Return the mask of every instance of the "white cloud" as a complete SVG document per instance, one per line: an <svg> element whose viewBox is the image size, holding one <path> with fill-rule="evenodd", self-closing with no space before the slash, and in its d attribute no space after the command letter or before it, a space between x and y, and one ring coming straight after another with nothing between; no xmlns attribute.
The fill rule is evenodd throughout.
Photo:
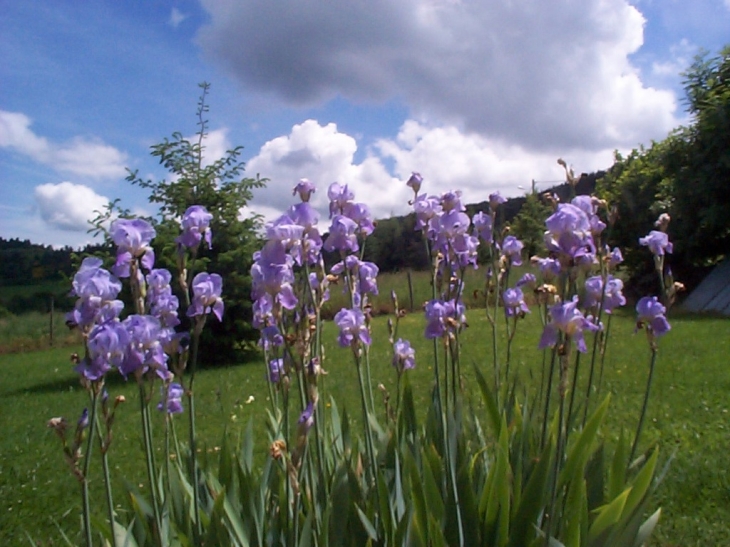
<svg viewBox="0 0 730 547"><path fill-rule="evenodd" d="M206 137L203 141L203 166L207 166L224 157L226 153L232 146L228 138L228 128L222 128L220 129L212 130L207 133ZM197 136L189 139L193 142L197 141Z"/></svg>
<svg viewBox="0 0 730 547"><path fill-rule="evenodd" d="M97 179L122 177L126 175L125 166L128 156L119 150L96 139L77 137L66 143L53 143L46 138L35 134L30 128L32 121L25 114L0 110L0 147L10 148L42 164L50 166L60 172Z"/></svg>
<svg viewBox="0 0 730 547"><path fill-rule="evenodd" d="M360 101L404 100L414 116L436 125L449 125L535 150L578 147L595 150L634 145L664 136L675 124L676 99L673 92L645 86L628 56L642 47L644 16L625 0L530 2L427 0L374 0L364 3L358 0L342 0L334 10L329 3L257 0L242 3L234 0L202 0L211 22L202 28L197 38L206 54L230 70L246 88L273 95L290 104L311 106L339 96Z"/></svg>
<svg viewBox="0 0 730 547"><path fill-rule="evenodd" d="M57 184L49 183L37 186L34 191L34 196L41 217L49 227L66 231L79 232L84 232L89 229L88 221L96 216L95 211L102 211L110 201L107 197L99 195L87 186L65 181Z"/></svg>
<svg viewBox="0 0 730 547"><path fill-rule="evenodd" d="M556 162L559 157L563 157L572 164L578 173L596 171L610 166L613 159L613 149L607 149L593 152L579 149L555 149L535 152L516 145L474 134L466 134L451 126L431 128L410 119L404 123L396 139L382 139L376 145L382 158L390 158L395 162L395 174L402 180L406 180L412 171L418 171L424 178L423 191L434 195L450 190L462 190L465 203L474 203L486 200L491 192L499 191L505 196L514 196L524 193L533 180L537 181L539 190L564 179L564 171Z"/></svg>
<svg viewBox="0 0 730 547"><path fill-rule="evenodd" d="M669 48L669 57L662 61L655 61L652 65L652 73L658 77L676 79L680 73L687 69L692 62L693 58L698 52L699 48L686 39L682 39L677 43L673 45Z"/></svg>
<svg viewBox="0 0 730 547"><path fill-rule="evenodd" d="M175 28L179 26L181 22L188 18L188 15L183 13L179 10L177 8L173 7L171 11L170 17L168 21L168 24Z"/></svg>
<svg viewBox="0 0 730 547"><path fill-rule="evenodd" d="M461 190L466 204L485 201L491 192L499 191L506 196L522 195L531 185L532 179L537 181L539 190L564 180L564 171L557 163L558 157L564 157L578 173L606 169L613 162L613 149L590 151L578 148L555 148L539 152L492 138L463 132L453 126L431 127L413 120L405 121L396 138L378 140L360 163L356 163L357 141L351 136L339 131L335 124L322 125L313 119L293 127L288 135L277 137L264 144L257 155L247 162L247 170L270 179L265 189L257 191L250 208L271 221L298 199L291 196L294 185L302 178L309 178L318 188L311 201L326 220L328 202L327 189L331 182L347 183L354 191L356 200L367 204L377 219L408 213L411 190L404 185L412 171L420 172L424 178L423 192L438 194L451 190ZM386 164L393 164L393 174L389 173Z"/></svg>
<svg viewBox="0 0 730 547"><path fill-rule="evenodd" d="M281 212L297 201L292 195L292 189L300 179L306 178L315 183L317 190L310 201L324 217L328 209L327 189L332 182L347 184L355 193L355 200L366 203L376 217L388 216L392 212L402 212L408 197L407 189L396 179L391 176L379 158L369 154L361 163L355 163L354 158L357 148L357 142L353 137L338 131L335 124L320 125L317 121L310 119L293 127L289 135L277 137L264 144L257 155L248 161L246 168L249 173L258 173L262 176L270 179L265 189L257 191L251 208L271 219L275 211Z"/></svg>

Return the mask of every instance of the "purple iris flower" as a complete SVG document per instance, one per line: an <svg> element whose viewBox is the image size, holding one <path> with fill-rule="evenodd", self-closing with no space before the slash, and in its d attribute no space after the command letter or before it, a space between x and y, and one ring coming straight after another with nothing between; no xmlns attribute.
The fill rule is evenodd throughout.
<svg viewBox="0 0 730 547"><path fill-rule="evenodd" d="M598 275L597 276L593 276L585 280L584 289L585 287L585 297L584 308L592 308L600 304L603 296L603 280L602 276Z"/></svg>
<svg viewBox="0 0 730 547"><path fill-rule="evenodd" d="M74 371L78 373L79 375L92 382L96 382L103 378L112 368L104 359L93 360L87 357L83 357L74 368Z"/></svg>
<svg viewBox="0 0 730 547"><path fill-rule="evenodd" d="M358 287L358 292L363 295L367 294L378 295L377 276L379 272L379 269L377 265L371 262L362 261L359 265L358 272L358 278L359 282Z"/></svg>
<svg viewBox="0 0 730 547"><path fill-rule="evenodd" d="M587 274L590 273L594 266L598 263L597 259L596 254L591 248L587 247L576 254L574 258L574 263L579 269Z"/></svg>
<svg viewBox="0 0 730 547"><path fill-rule="evenodd" d="M146 278L148 290L148 294L151 292L157 294L165 293L168 289L171 289L172 274L166 269L153 269L147 274Z"/></svg>
<svg viewBox="0 0 730 547"><path fill-rule="evenodd" d="M415 199L413 205L416 216L416 229L421 230L429 227L433 219L442 213L442 209L439 198L432 196L428 196L425 194L421 194Z"/></svg>
<svg viewBox="0 0 730 547"><path fill-rule="evenodd" d="M197 249L203 239L210 249L212 246L212 233L210 229L210 223L213 217L204 206L198 205L193 205L187 209L183 215L181 223L182 231L181 235L176 240L177 243L191 249Z"/></svg>
<svg viewBox="0 0 730 547"><path fill-rule="evenodd" d="M316 272L310 272L309 277L309 282L311 290L316 291L318 294L322 302L328 301L330 296L329 291L329 282L326 277L324 279L320 280Z"/></svg>
<svg viewBox="0 0 730 547"><path fill-rule="evenodd" d="M277 358L269 361L267 378L270 383L274 384L278 384L283 378L285 373L284 362L283 358Z"/></svg>
<svg viewBox="0 0 730 547"><path fill-rule="evenodd" d="M602 222L597 213L599 201L597 198L584 195L574 197L571 203L582 210L588 218L591 232L594 236L598 235L606 228L606 224Z"/></svg>
<svg viewBox="0 0 730 547"><path fill-rule="evenodd" d="M301 256L294 259L301 265L303 259L309 264L316 264L319 260L323 242L322 238L316 226L319 220L319 216L315 209L307 202L304 202L291 206L287 212L287 216L291 219L293 223L303 228L303 232L301 236L300 249Z"/></svg>
<svg viewBox="0 0 730 547"><path fill-rule="evenodd" d="M308 180L309 179L304 178L294 187L292 195L296 195L298 193L302 202L309 202L312 193L316 191L315 185Z"/></svg>
<svg viewBox="0 0 730 547"><path fill-rule="evenodd" d="M158 319L149 315L131 315L122 322L128 333L129 339L129 346L123 360L118 366L120 373L126 378L129 374L139 372L143 373L152 368L164 381L171 377L167 367L167 356L160 340L162 328Z"/></svg>
<svg viewBox="0 0 730 547"><path fill-rule="evenodd" d="M622 263L624 259L620 250L617 246L609 253L608 260L609 267L614 268L618 265Z"/></svg>
<svg viewBox="0 0 730 547"><path fill-rule="evenodd" d="M201 272L194 277L192 284L193 295L190 307L187 312L188 317L202 316L212 312L216 317L221 322L224 309L224 304L221 297L222 289L222 279L220 275L213 273Z"/></svg>
<svg viewBox="0 0 730 547"><path fill-rule="evenodd" d="M368 346L372 343L368 327L365 323L365 315L360 309L347 309L343 308L336 314L334 319L339 329L338 343L342 347L350 346L356 349L361 343Z"/></svg>
<svg viewBox="0 0 730 547"><path fill-rule="evenodd" d="M585 307L590 308L598 306L603 298L603 310L607 313L612 313L613 309L625 305L626 300L622 293L623 286L623 282L610 274L607 278L605 292L603 286L603 280L602 276L594 276L585 280Z"/></svg>
<svg viewBox="0 0 730 547"><path fill-rule="evenodd" d="M626 299L622 293L623 287L623 282L619 279L609 275L606 283L606 287L604 299L604 309L607 313L611 313L616 308L626 304Z"/></svg>
<svg viewBox="0 0 730 547"><path fill-rule="evenodd" d="M266 237L269 241L274 240L282 243L287 251L291 250L294 247L299 245L304 232L304 227L296 223L286 214L280 216L272 222L266 224Z"/></svg>
<svg viewBox="0 0 730 547"><path fill-rule="evenodd" d="M160 411L165 411L169 414L179 414L183 412L182 399L184 392L184 388L178 383L170 383L166 390L165 386L161 386L161 390L162 400L158 403L157 408Z"/></svg>
<svg viewBox="0 0 730 547"><path fill-rule="evenodd" d="M393 350L394 352L392 364L395 367L399 374L406 370L415 368L415 349L411 347L410 342L399 338L393 345Z"/></svg>
<svg viewBox="0 0 730 547"><path fill-rule="evenodd" d="M330 213L330 218L332 218L336 215L343 214L346 205L354 200L354 193L349 190L347 185L343 186L336 182L333 182L328 189L328 197L330 201L330 205L329 209Z"/></svg>
<svg viewBox="0 0 730 547"><path fill-rule="evenodd" d="M520 266L522 262L521 254L524 244L514 236L509 235L504 238L502 245L502 254L507 257L511 265L516 266Z"/></svg>
<svg viewBox="0 0 730 547"><path fill-rule="evenodd" d="M412 172L411 177L407 180L406 186L411 187L413 190L416 196L420 190L423 181L423 177L418 172Z"/></svg>
<svg viewBox="0 0 730 547"><path fill-rule="evenodd" d="M123 287L121 282L109 272L101 267L103 260L93 257L87 257L83 261L73 280L71 295L78 297L74 310L67 315L68 322L83 329L95 323L102 323L118 317L123 308L123 301L115 299Z"/></svg>
<svg viewBox="0 0 730 547"><path fill-rule="evenodd" d="M539 345L539 349L544 349L548 347L554 347L558 341L558 333L563 332L568 340L574 341L578 350L586 354L587 350L583 333L584 330L595 331L599 330L599 326L595 325L582 314L578 308L578 298L577 296L571 301L555 304L549 308L550 321L544 328Z"/></svg>
<svg viewBox="0 0 730 547"><path fill-rule="evenodd" d="M88 408L84 408L80 417L78 421L77 422L77 426L79 430L81 430L86 429L89 425L89 413Z"/></svg>
<svg viewBox="0 0 730 547"><path fill-rule="evenodd" d="M636 330L644 326L651 334L657 337L661 336L667 333L672 328L665 317L666 309L659 301L657 297L642 297L638 302L636 306L637 318L637 323Z"/></svg>
<svg viewBox="0 0 730 547"><path fill-rule="evenodd" d="M502 297L506 316L509 317L521 316L526 313L531 313L524 300L524 294L520 288L508 288L503 293Z"/></svg>
<svg viewBox="0 0 730 547"><path fill-rule="evenodd" d="M349 217L342 215L337 215L332 219L329 234L323 245L324 250L331 252L336 250L346 252L346 251L355 252L359 251L359 246L356 233L358 229L357 223Z"/></svg>
<svg viewBox="0 0 730 547"><path fill-rule="evenodd" d="M518 288L522 288L520 287L526 286L533 289L536 288L537 280L534 274L530 273L525 273L517 282L515 285Z"/></svg>
<svg viewBox="0 0 730 547"><path fill-rule="evenodd" d="M490 207L492 210L496 210L498 206L506 202L506 198L504 198L498 191L493 193L488 196Z"/></svg>
<svg viewBox="0 0 730 547"><path fill-rule="evenodd" d="M305 232L306 233L315 228L319 221L319 213L307 202L303 202L291 206L287 212L288 217L296 224L303 227Z"/></svg>
<svg viewBox="0 0 730 547"><path fill-rule="evenodd" d="M667 253L672 253L673 249L673 245L669 240L668 236L665 232L652 230L647 236L639 239L640 246L648 246L651 251L655 256L660 257L664 256Z"/></svg>
<svg viewBox="0 0 730 547"><path fill-rule="evenodd" d="M270 295L272 308L274 304L279 304L287 309L293 309L296 305L298 300L293 291L292 284L294 282L293 261L292 257L287 254L284 245L277 241L268 241L260 251L254 253L254 263L251 269L252 281L252 298L257 301L265 295Z"/></svg>
<svg viewBox="0 0 730 547"><path fill-rule="evenodd" d="M314 424L315 417L314 416L314 404L310 401L300 416L298 420L298 424L297 431L299 438L305 437L311 428Z"/></svg>
<svg viewBox="0 0 730 547"><path fill-rule="evenodd" d="M557 209L546 221L546 226L549 233L556 239L562 234L567 233L576 233L580 235L585 235L590 233L590 223L588 217L582 209L572 204L559 204Z"/></svg>
<svg viewBox="0 0 730 547"><path fill-rule="evenodd" d="M471 221L466 213L453 209L432 219L429 237L435 240L436 247L444 256L448 257L448 261L453 267L470 265L476 265L478 242L477 238L468 234Z"/></svg>
<svg viewBox="0 0 730 547"><path fill-rule="evenodd" d="M151 314L159 319L163 327L168 328L173 328L181 323L178 317L179 299L172 293L171 280L171 275L169 271L165 269L154 269L146 276L147 284L147 300Z"/></svg>
<svg viewBox="0 0 730 547"><path fill-rule="evenodd" d="M479 212L473 216L472 222L481 239L491 245L493 238L493 218L491 215Z"/></svg>
<svg viewBox="0 0 730 547"><path fill-rule="evenodd" d="M173 329L180 324L180 320L178 316L179 300L171 291L159 294L153 299L147 298L150 302L150 314L156 317L160 320L162 327L169 329Z"/></svg>
<svg viewBox="0 0 730 547"><path fill-rule="evenodd" d="M536 261L540 271L545 281L550 281L556 277L560 275L561 270L561 266L559 261L555 259L551 258L538 258L536 259L532 259Z"/></svg>
<svg viewBox="0 0 730 547"><path fill-rule="evenodd" d="M280 347L284 345L284 339L278 327L274 325L269 325L260 330L260 340L259 345L262 346L265 351L269 351L275 347Z"/></svg>
<svg viewBox="0 0 730 547"><path fill-rule="evenodd" d="M148 222L142 219L118 219L111 224L110 231L111 238L117 246L117 260L112 272L120 278L129 277L132 260L139 259L142 266L148 270L153 268L155 257L154 252L150 245L156 234L154 227Z"/></svg>
<svg viewBox="0 0 730 547"><path fill-rule="evenodd" d="M457 190L444 193L441 197L441 204L443 212L456 211L462 212L466 209L461 202L461 198L462 192Z"/></svg>
<svg viewBox="0 0 730 547"><path fill-rule="evenodd" d="M470 265L477 267L477 252L479 245L479 238L465 233L457 235L451 243L451 250L454 256L450 258L453 267L464 267Z"/></svg>
<svg viewBox="0 0 730 547"><path fill-rule="evenodd" d="M465 322L465 306L459 301L451 300L447 301L437 300L430 300L425 307L425 313L427 324L425 331L425 337L428 339L440 338L453 333Z"/></svg>
<svg viewBox="0 0 730 547"><path fill-rule="evenodd" d="M445 211L435 219L433 225L436 231L436 242L439 247L445 247L449 242L454 240L457 235L466 234L471 224L471 220L467 214L454 209L455 210Z"/></svg>
<svg viewBox="0 0 730 547"><path fill-rule="evenodd" d="M99 379L113 367L118 367L122 366L130 344L130 336L124 325L117 320L112 320L97 326L93 328L89 335L88 343L89 359L82 361L76 370L90 380L95 381Z"/></svg>
<svg viewBox="0 0 730 547"><path fill-rule="evenodd" d="M254 327L260 330L272 325L276 325L276 321L273 314L273 307L274 301L271 295L266 293L257 298L253 303L253 318L252 323Z"/></svg>
<svg viewBox="0 0 730 547"><path fill-rule="evenodd" d="M370 235L374 230L375 226L369 209L366 204L360 203L347 203L343 209L343 214L354 221L358 227L358 233L364 236Z"/></svg>
<svg viewBox="0 0 730 547"><path fill-rule="evenodd" d="M305 228L297 223L286 214L279 217L272 222L266 225L266 237L269 242L278 242L293 258L295 263L302 264L302 239L304 235Z"/></svg>
<svg viewBox="0 0 730 547"><path fill-rule="evenodd" d="M587 267L595 262L595 248L592 236L588 233L567 231L557 234L546 232L544 240L547 248L550 252L558 255L561 266L565 265L569 267L577 264L582 265Z"/></svg>

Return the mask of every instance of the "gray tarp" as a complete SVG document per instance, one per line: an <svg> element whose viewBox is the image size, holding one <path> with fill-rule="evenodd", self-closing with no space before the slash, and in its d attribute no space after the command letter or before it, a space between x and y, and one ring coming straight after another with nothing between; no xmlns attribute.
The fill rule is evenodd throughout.
<svg viewBox="0 0 730 547"><path fill-rule="evenodd" d="M683 308L689 311L697 312L706 311L713 311L721 313L725 315L730 315L730 257L718 264L704 280L700 284L686 299L683 304Z"/></svg>

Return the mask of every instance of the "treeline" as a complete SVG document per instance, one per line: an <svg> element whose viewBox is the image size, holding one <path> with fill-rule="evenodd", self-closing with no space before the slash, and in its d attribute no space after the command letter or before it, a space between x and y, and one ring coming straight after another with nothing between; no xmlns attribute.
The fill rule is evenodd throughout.
<svg viewBox="0 0 730 547"><path fill-rule="evenodd" d="M656 292L657 279L652 261L646 259L646 249L636 248L636 239L652 230L659 214L666 213L671 217L668 233L674 249L668 260L676 279L682 282L690 289L699 282L711 267L724 257L730 256L730 47L725 47L715 56L704 54L696 57L690 68L683 74L686 110L691 117L689 124L675 129L665 139L635 149L625 156L617 153L614 164L606 176L599 183L597 193L618 206L619 220L610 235L609 243L627 249L625 266L631 274L635 285L643 285Z"/></svg>
<svg viewBox="0 0 730 547"><path fill-rule="evenodd" d="M16 238L7 239L0 237L0 316L9 312L16 315L31 311L48 312L51 307L64 311L73 307L73 300L68 294L70 290L70 280L78 263L78 257L99 253L104 247L97 245L90 245L78 251L68 246L59 249Z"/></svg>
<svg viewBox="0 0 730 547"><path fill-rule="evenodd" d="M0 286L30 285L44 283L50 281L62 281L70 279L73 275L78 261L77 257L102 253L109 254L109 248L105 245L95 244L87 246L81 249L74 249L69 246L57 249L49 245L44 245L33 243L27 239L23 240L16 238L7 239L0 237Z"/></svg>
<svg viewBox="0 0 730 547"><path fill-rule="evenodd" d="M7 239L0 237L0 285L27 285L52 280L60 280L71 274L73 249L69 247L58 249L52 247L32 243L28 240L21 240L17 238Z"/></svg>

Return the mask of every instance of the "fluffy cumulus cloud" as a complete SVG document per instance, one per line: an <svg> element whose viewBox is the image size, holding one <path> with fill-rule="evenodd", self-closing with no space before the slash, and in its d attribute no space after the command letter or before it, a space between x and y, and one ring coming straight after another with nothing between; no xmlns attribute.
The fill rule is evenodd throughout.
<svg viewBox="0 0 730 547"><path fill-rule="evenodd" d="M577 173L600 170L611 164L613 157L612 149L593 151L562 149L547 150L536 153L514 144L510 144L498 139L465 133L453 126L429 127L412 119L403 124L396 138L380 140L376 145L380 157L394 161L396 175L405 180L413 170L421 173L424 178L423 191L436 194L449 190L462 190L465 201L469 203L484 201L491 192L499 191L505 196L513 196L525 193L535 179L538 190L564 180L564 171L557 163L557 158L563 156L572 165Z"/></svg>
<svg viewBox="0 0 730 547"><path fill-rule="evenodd" d="M0 147L9 148L32 159L37 162L51 167L60 172L97 179L122 177L126 175L125 166L127 155L117 149L98 140L77 137L66 143L54 143L44 137L36 135L31 128L32 120L22 113L0 110Z"/></svg>
<svg viewBox="0 0 730 547"><path fill-rule="evenodd" d="M424 177L423 192L438 194L451 190L462 190L465 202L474 203L486 200L490 192L499 191L505 196L525 194L535 179L538 191L564 180L564 169L557 164L558 157L564 157L578 173L600 170L611 164L614 150L553 149L536 153L519 146L479 135L466 133L453 126L432 127L413 120L406 121L395 138L378 140L365 154L365 159L357 162L358 143L354 137L339 131L334 123L323 125L315 120L308 120L293 127L289 134L272 139L261 148L258 154L247 162L247 171L269 178L267 187L256 192L251 208L271 221L296 200L292 195L292 188L303 177L315 183L318 188L311 201L326 218L328 204L326 190L331 182L347 183L355 192L357 201L366 202L377 219L409 212L408 200L412 198L411 190L404 185L414 170Z"/></svg>
<svg viewBox="0 0 730 547"><path fill-rule="evenodd" d="M644 16L625 0L602 0L542 2L517 2L462 0L341 0L335 10L328 2L201 0L211 19L199 32L198 41L208 56L223 65L251 90L273 95L290 104L309 106L337 97L374 102L398 98L409 106L413 117L508 143L515 143L537 152L557 148L595 150L630 146L664 136L675 124L676 99L672 92L646 86L629 58L643 45Z"/></svg>
<svg viewBox="0 0 730 547"><path fill-rule="evenodd" d="M87 186L66 181L57 184L49 183L37 186L34 191L34 197L41 217L49 227L61 230L75 232L85 232L89 227L88 221L96 216L95 211L102 211L110 200L106 197L100 195Z"/></svg>
<svg viewBox="0 0 730 547"><path fill-rule="evenodd" d="M327 189L332 182L348 184L355 193L356 200L366 202L377 217L387 216L392 212L403 213L397 204L405 204L408 199L407 189L396 179L391 176L379 158L370 153L359 163L354 159L359 146L353 137L339 131L334 123L322 125L315 120L308 120L293 127L289 134L272 139L263 145L258 154L247 162L247 173L258 173L269 180L265 189L257 191L253 205L256 211L270 219L299 199L292 196L292 189L300 179L307 178L318 187L310 202L324 215L328 208Z"/></svg>
<svg viewBox="0 0 730 547"><path fill-rule="evenodd" d="M224 157L227 151L234 148L228 138L229 129L225 128L220 128L208 132L203 142L203 166L207 166ZM198 135L187 138L191 142L197 142Z"/></svg>

